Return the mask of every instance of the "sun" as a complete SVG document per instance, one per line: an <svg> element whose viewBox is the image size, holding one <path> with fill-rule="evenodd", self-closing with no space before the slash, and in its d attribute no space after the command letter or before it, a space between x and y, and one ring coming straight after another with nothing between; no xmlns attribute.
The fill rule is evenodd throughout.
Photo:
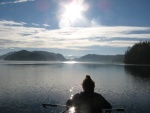
<svg viewBox="0 0 150 113"><path fill-rule="evenodd" d="M82 14L83 8L82 4L78 4L77 2L72 2L72 3L65 6L65 10L63 16L65 18L67 18L71 21L75 21L77 19L82 17Z"/></svg>
<svg viewBox="0 0 150 113"><path fill-rule="evenodd" d="M85 4L82 3L84 2L78 2L81 0L74 0L70 3L65 3L60 5L62 6L61 13L59 19L59 23L60 27L72 27L77 25L75 24L79 24L80 21L83 20L84 17L83 14L86 10L87 8Z"/></svg>

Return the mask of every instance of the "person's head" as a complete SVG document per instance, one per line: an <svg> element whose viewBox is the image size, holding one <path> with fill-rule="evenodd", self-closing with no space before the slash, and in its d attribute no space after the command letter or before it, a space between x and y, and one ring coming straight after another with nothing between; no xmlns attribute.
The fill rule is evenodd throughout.
<svg viewBox="0 0 150 113"><path fill-rule="evenodd" d="M88 74L87 76L86 74L86 77L83 81L82 86L84 91L87 92L94 92L95 84L95 83Z"/></svg>

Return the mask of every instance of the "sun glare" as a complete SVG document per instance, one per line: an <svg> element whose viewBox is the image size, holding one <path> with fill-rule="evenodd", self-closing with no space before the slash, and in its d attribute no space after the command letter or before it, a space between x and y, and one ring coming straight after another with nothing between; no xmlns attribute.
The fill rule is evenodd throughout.
<svg viewBox="0 0 150 113"><path fill-rule="evenodd" d="M75 113L75 107L71 107L69 110L69 113Z"/></svg>
<svg viewBox="0 0 150 113"><path fill-rule="evenodd" d="M83 9L83 6L80 4L78 4L75 2L72 3L65 6L65 11L63 16L66 18L70 19L72 21L76 20L77 18L81 18Z"/></svg>
<svg viewBox="0 0 150 113"><path fill-rule="evenodd" d="M70 64L74 64L79 62L76 61L67 61L63 63Z"/></svg>
<svg viewBox="0 0 150 113"><path fill-rule="evenodd" d="M77 25L78 22L78 25L80 21L84 19L83 11L84 13L87 9L89 7L85 4L82 3L84 2L77 2L81 0L73 0L72 2L67 4L68 3L62 4L61 3L62 8L61 10L61 14L59 18L60 18L60 20L59 24L61 28L66 27L72 27Z"/></svg>

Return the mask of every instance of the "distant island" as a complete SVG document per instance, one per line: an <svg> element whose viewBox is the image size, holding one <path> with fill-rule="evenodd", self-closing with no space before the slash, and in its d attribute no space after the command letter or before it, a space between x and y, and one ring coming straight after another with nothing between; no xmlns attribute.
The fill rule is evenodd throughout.
<svg viewBox="0 0 150 113"><path fill-rule="evenodd" d="M134 44L130 49L129 47L125 54L125 59L124 60L125 64L150 64L150 41L143 41L145 42L141 42Z"/></svg>
<svg viewBox="0 0 150 113"><path fill-rule="evenodd" d="M72 60L82 62L96 62L113 63L117 63L134 64L150 64L150 41L146 41L142 42L139 42L134 44L132 47L128 48L124 55L107 55L89 54L85 55L78 58L70 59L65 58L62 54L43 51L29 51L25 50L17 51L10 52L1 56L0 55L0 60L4 60L21 61L68 61Z"/></svg>
<svg viewBox="0 0 150 113"><path fill-rule="evenodd" d="M75 59L76 61L89 62L99 62L114 63L123 63L124 61L124 55L102 55L92 54L88 54L79 58Z"/></svg>
<svg viewBox="0 0 150 113"><path fill-rule="evenodd" d="M8 53L0 57L3 57L3 60L7 60L22 61L65 61L66 59L63 55L59 54L52 53L44 51L32 51L32 52L25 50L20 50L22 51L12 52Z"/></svg>
<svg viewBox="0 0 150 113"><path fill-rule="evenodd" d="M104 62L115 63L115 62L119 63L123 63L124 59L124 55L102 55L92 54L88 54L79 58L71 59L66 59L63 55L49 52L43 51L32 51L32 52L25 50L20 50L22 51L18 51L10 52L4 55L0 56L0 59L3 60L20 61L66 61L73 60L83 62Z"/></svg>

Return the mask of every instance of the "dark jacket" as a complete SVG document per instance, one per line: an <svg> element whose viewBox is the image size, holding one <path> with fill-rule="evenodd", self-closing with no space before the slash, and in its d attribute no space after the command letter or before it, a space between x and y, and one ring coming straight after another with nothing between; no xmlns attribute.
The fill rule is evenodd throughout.
<svg viewBox="0 0 150 113"><path fill-rule="evenodd" d="M79 93L76 93L78 94L74 95L73 99L68 101L67 103L68 105L76 107L76 113L102 113L102 109L110 109L113 107L110 104L103 96L99 94L94 92L95 93L90 93L83 92Z"/></svg>

